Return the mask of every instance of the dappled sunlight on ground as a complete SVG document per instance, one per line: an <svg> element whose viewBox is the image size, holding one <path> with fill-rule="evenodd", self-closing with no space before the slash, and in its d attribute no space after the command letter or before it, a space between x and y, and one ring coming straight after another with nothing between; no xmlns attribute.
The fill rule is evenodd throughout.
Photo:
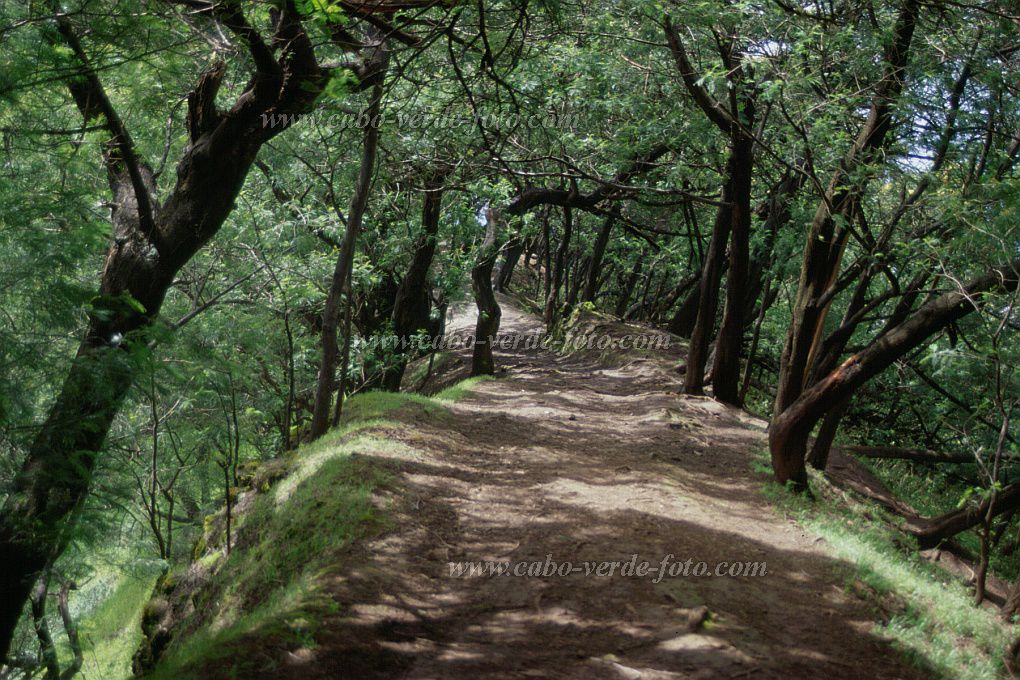
<svg viewBox="0 0 1020 680"><path fill-rule="evenodd" d="M546 350L496 352L505 379L482 383L441 417L412 410L392 416L409 427L392 427L385 435L407 444L380 454L398 468L394 530L366 545L357 567L333 580L334 597L345 609L324 627L314 648L299 650L274 674L325 677L655 678L780 677L900 678L917 676L886 643L871 632L875 622L861 601L844 591L840 564L794 522L775 513L758 491L764 478L752 472L751 458L765 444L760 421L706 398L682 398L674 353L615 365L581 353L565 356ZM452 578L451 561L629 561L634 555L657 566L666 556L707 562L766 561L767 575L754 577L666 576L662 579L574 574L544 578L505 576ZM504 305L503 331L530 332L538 321ZM472 322L462 315L450 327Z"/></svg>

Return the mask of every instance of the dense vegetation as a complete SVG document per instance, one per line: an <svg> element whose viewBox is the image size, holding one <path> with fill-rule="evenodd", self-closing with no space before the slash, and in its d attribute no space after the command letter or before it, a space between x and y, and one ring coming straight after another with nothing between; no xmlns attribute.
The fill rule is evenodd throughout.
<svg viewBox="0 0 1020 680"><path fill-rule="evenodd" d="M165 567L188 560L207 514L231 502L248 469L319 437L340 421L345 395L413 387L407 362L428 352L451 303L473 296L481 339L498 332L500 289L537 300L550 332L581 307L665 328L690 342L683 387L770 418L771 471L791 491L808 490L808 464L823 471L834 446L860 456L929 518L901 527L922 548L948 544L975 559L979 603L989 565L1003 577L1018 580L1020 391L1017 292L1020 275L1020 14L1013 3L979 0L668 2L354 0L0 2L0 499L0 660L69 677L84 663L80 652L56 657L50 623L75 637L74 613L99 617L129 588L146 590ZM491 342L475 346L474 374L494 373ZM1020 584L1002 610L1007 619L1020 607ZM76 584L83 590L73 613L66 603Z"/></svg>

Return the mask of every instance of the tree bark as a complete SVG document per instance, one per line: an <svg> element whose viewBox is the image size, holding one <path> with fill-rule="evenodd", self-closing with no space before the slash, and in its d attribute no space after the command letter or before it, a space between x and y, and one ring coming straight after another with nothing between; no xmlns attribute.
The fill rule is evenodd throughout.
<svg viewBox="0 0 1020 680"><path fill-rule="evenodd" d="M69 611L69 591L77 589L77 585L74 581L61 577L61 586L58 592L58 609L72 653L72 663L61 672L60 680L70 680L80 671L84 660L78 634L78 629Z"/></svg>
<svg viewBox="0 0 1020 680"><path fill-rule="evenodd" d="M431 304L429 280L428 276L435 252L441 211L443 175L437 175L428 179L425 186L422 213L422 230L415 245L411 263L397 291L393 313L394 330L398 341L396 362L386 370L382 381L384 389L391 391L399 391L407 360L407 347L413 337L423 328L434 335L435 325L430 318Z"/></svg>
<svg viewBox="0 0 1020 680"><path fill-rule="evenodd" d="M962 532L982 524L989 515L989 508L994 503L992 517L1000 515L1020 508L1020 483L1014 483L1006 486L993 497L988 495L980 503L964 507L934 518L910 519L905 527L906 531L917 539L919 546L922 550L936 547L944 541Z"/></svg>
<svg viewBox="0 0 1020 680"><path fill-rule="evenodd" d="M684 338L690 338L696 323L701 292L701 282L702 274L699 273L695 282L671 319L667 328L670 332Z"/></svg>
<svg viewBox="0 0 1020 680"><path fill-rule="evenodd" d="M831 178L824 198L819 204L807 236L792 320L782 355L774 414L780 414L796 400L806 387L807 373L814 359L831 301L831 288L837 279L849 230L839 227L840 222L850 222L869 178L868 173L858 171L875 161L891 139L889 133L893 123L893 109L904 82L904 72L920 7L918 0L904 0L894 30L894 38L885 56L885 73L876 88L867 120L852 146Z"/></svg>
<svg viewBox="0 0 1020 680"><path fill-rule="evenodd" d="M594 302L598 291L603 260L615 221L615 216L608 216L604 221L595 242L588 270L584 291L581 297L581 302Z"/></svg>
<svg viewBox="0 0 1020 680"><path fill-rule="evenodd" d="M784 411L773 417L769 431L769 441L773 467L777 480L781 483L792 483L795 488L806 488L805 456L808 439L813 428L834 404L850 398L859 387L941 329L973 312L987 292L1016 290L1020 271L1020 258L998 267L975 279L963 289L947 292L923 305L900 324L883 335L862 351L852 356L806 391Z"/></svg>
<svg viewBox="0 0 1020 680"><path fill-rule="evenodd" d="M704 259L697 318L692 332L685 376L684 393L702 395L709 346L714 328L726 243L730 241L727 301L713 359L712 379L715 396L724 402L740 405L740 357L744 327L744 313L749 277L751 202L754 139L749 130L754 125L755 111L754 99L743 83L743 67L732 41L718 43L729 83L729 101L726 107L705 90L677 31L667 16L664 22L666 37L678 71L688 92L709 120L727 135L729 148L724 177L721 202L718 208L708 250Z"/></svg>
<svg viewBox="0 0 1020 680"><path fill-rule="evenodd" d="M639 255L621 289L619 297L614 312L615 316L622 319L625 315L628 308L630 299L640 277L642 272L645 255L643 250Z"/></svg>
<svg viewBox="0 0 1020 680"><path fill-rule="evenodd" d="M494 375L495 369L492 348L492 342L499 330L501 311L493 290L492 281L492 274L498 252L497 235L498 227L494 211L489 210L487 214L486 234L471 274L473 293L478 311L472 360L471 376Z"/></svg>
<svg viewBox="0 0 1020 680"><path fill-rule="evenodd" d="M567 264L566 257L572 234L573 219L571 207L563 207L563 233L556 252L552 282L546 301L543 318L545 324L548 329L555 324L559 315L559 302L560 292L562 288Z"/></svg>
<svg viewBox="0 0 1020 680"><path fill-rule="evenodd" d="M110 136L103 155L112 196L112 237L85 335L55 402L39 430L0 513L0 659L6 658L13 633L32 586L46 564L59 557L71 533L77 511L90 488L92 474L111 424L132 383L137 368L128 347L147 346L146 331L153 324L177 272L217 233L230 211L260 147L286 127L266 125L269 116L288 116L309 111L328 73L316 63L314 52L297 12L289 5L276 12L271 49L234 3L208 3L201 10L239 37L250 52L256 71L229 111L220 112L215 105L217 90L227 68L221 63L201 77L188 99L187 129L190 140L178 163L175 186L161 206L157 200L152 170L135 153L130 137L109 102L68 15L57 14L58 34L73 54L78 73L67 85L85 123L99 120Z"/></svg>
<svg viewBox="0 0 1020 680"><path fill-rule="evenodd" d="M699 287L698 309L695 323L691 336L685 374L684 393L698 395L703 394L704 377L709 346L714 328L718 302L719 291L730 228L729 215L721 208L717 214L705 258L705 262Z"/></svg>
<svg viewBox="0 0 1020 680"><path fill-rule="evenodd" d="M353 267L354 254L368 200L377 152L379 128L370 122L364 129L362 154L359 171L352 197L347 220L347 226L333 274L322 318L321 347L321 356L311 423L309 427L309 438L313 440L319 438L328 430L334 390L338 351L338 328L341 302L346 282ZM378 121L383 92L381 80L374 85L366 113L368 121ZM379 42L374 59L378 69L384 73L388 62L388 54L383 43Z"/></svg>
<svg viewBox="0 0 1020 680"><path fill-rule="evenodd" d="M712 384L715 399L737 406L741 404L739 387L740 375L740 358L743 341L745 300L749 281L750 235L750 210L754 140L741 133L734 133L731 143L732 173L729 178L730 192L724 191L724 201L729 202L727 218L731 226L729 257L729 270L727 276L727 299L722 323L717 341L712 371ZM749 125L754 118L753 105L748 99L744 107L745 125Z"/></svg>
<svg viewBox="0 0 1020 680"><path fill-rule="evenodd" d="M851 399L847 398L835 405L825 414L816 436L809 455L809 463L817 470L822 471L826 469L830 451L842 419L849 409Z"/></svg>
<svg viewBox="0 0 1020 680"><path fill-rule="evenodd" d="M46 600L48 593L48 585L49 575L48 570L40 576L31 594L31 604L33 624L40 647L40 659L46 672L45 676L46 680L60 680L60 668L56 648L49 630L46 613Z"/></svg>
<svg viewBox="0 0 1020 680"><path fill-rule="evenodd" d="M888 459L907 460L913 462L939 464L937 463L956 464L975 463L975 458L972 454L964 453L944 453L935 451L887 446L848 445L837 448L863 458L878 459Z"/></svg>
<svg viewBox="0 0 1020 680"><path fill-rule="evenodd" d="M518 238L512 241L507 247L496 277L496 292L506 292L509 288L513 274L525 248L524 242Z"/></svg>

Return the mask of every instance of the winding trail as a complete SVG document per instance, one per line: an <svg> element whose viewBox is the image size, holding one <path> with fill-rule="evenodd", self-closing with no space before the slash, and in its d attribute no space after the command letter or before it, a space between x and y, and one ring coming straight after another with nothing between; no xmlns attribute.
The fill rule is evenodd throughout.
<svg viewBox="0 0 1020 680"><path fill-rule="evenodd" d="M344 613L330 619L315 648L296 651L266 676L316 678L789 678L793 677L880 678L922 677L872 631L876 620L862 601L845 592L839 564L817 540L771 509L759 491L766 476L752 471L751 458L764 444L764 423L708 399L679 396L678 349L660 356L642 356L611 368L592 357L522 350L496 353L506 377L480 384L446 416L406 408L398 417L410 426L385 432L396 441L388 461L398 472L387 502L395 528L369 544L331 585ZM766 561L768 575L755 577L655 577L596 576L451 578L449 562L491 560L530 562L630 561L634 554L657 567L665 556L707 562ZM504 302L502 333L537 332L539 321ZM462 316L453 325L468 326L471 317Z"/></svg>

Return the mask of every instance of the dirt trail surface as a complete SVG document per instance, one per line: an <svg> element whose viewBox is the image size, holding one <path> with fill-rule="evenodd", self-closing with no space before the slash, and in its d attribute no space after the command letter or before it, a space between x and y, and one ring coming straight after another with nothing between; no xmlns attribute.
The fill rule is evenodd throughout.
<svg viewBox="0 0 1020 680"><path fill-rule="evenodd" d="M837 562L815 538L772 510L759 493L764 476L752 471L751 457L764 444L763 423L708 399L678 395L677 356L642 356L615 368L588 356L562 356L544 349L496 352L506 377L480 384L446 416L404 412L400 418L414 426L392 431L406 446L393 447L395 528L364 547L364 553L332 585L343 612L328 622L315 647L293 652L270 673L273 677L344 678L741 678L784 677L886 678L919 677L873 630L875 620L861 601L845 593ZM649 576L451 577L449 563L458 561L571 562L630 561L635 554L656 569L665 556L697 562L767 562L767 575L754 577L702 576ZM504 303L502 333L536 333L538 321Z"/></svg>

